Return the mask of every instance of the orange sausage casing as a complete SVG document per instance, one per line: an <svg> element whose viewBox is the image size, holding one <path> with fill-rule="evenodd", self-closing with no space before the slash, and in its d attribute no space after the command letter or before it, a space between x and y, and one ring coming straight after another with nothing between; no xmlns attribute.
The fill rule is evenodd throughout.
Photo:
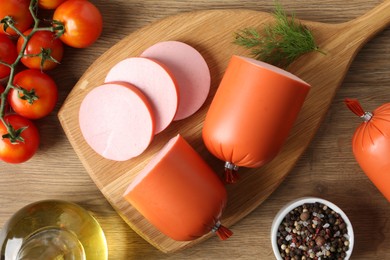
<svg viewBox="0 0 390 260"><path fill-rule="evenodd" d="M372 112L365 112L357 100L350 99L346 99L347 106L357 115L361 117L364 121L355 131L352 142L353 153L362 170L389 202L390 202L390 103L383 104Z"/></svg>
<svg viewBox="0 0 390 260"><path fill-rule="evenodd" d="M226 204L227 194L225 187L219 178L194 149L179 134L168 142L165 146L148 164L137 176L125 192L124 197L130 203L151 223L164 234L177 241L186 241L193 240L206 234L212 231L216 232L223 240L231 235L230 231L220 225L219 219ZM225 238L223 232L227 232Z"/></svg>
<svg viewBox="0 0 390 260"><path fill-rule="evenodd" d="M293 125L310 89L310 85L292 74L271 65L253 59L237 56L233 56L211 104L206 116L202 133L204 142L209 151L216 157L233 165L236 169L240 166L253 168L261 166L273 159L278 153L286 139Z"/></svg>

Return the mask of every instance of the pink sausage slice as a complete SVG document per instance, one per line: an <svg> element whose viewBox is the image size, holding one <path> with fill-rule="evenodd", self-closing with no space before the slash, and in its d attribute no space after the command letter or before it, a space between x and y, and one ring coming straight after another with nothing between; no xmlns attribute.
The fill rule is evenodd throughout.
<svg viewBox="0 0 390 260"><path fill-rule="evenodd" d="M176 114L174 120L180 120L188 117L195 113L204 103L208 95L210 88L210 72L207 63L199 52L192 47L182 42L174 41L167 41L155 44L144 51L140 56L154 59L166 65L173 74L177 81L180 91L179 99L180 101L177 113Z"/></svg>
<svg viewBox="0 0 390 260"><path fill-rule="evenodd" d="M81 131L86 141L95 152L107 159L118 161L124 161L140 155L149 145L154 135L154 129L155 121L151 106L146 98L140 90L128 83L110 83L96 87L86 95L81 104L79 112L79 123Z"/></svg>
<svg viewBox="0 0 390 260"><path fill-rule="evenodd" d="M172 121L176 113L178 105L178 90L176 84L176 82L168 70L161 64L150 59L139 57L132 57L121 61L112 67L106 76L105 83L110 82L121 81L130 83L138 88L143 92L150 102L152 106L156 121L155 134L156 134L164 130Z"/></svg>

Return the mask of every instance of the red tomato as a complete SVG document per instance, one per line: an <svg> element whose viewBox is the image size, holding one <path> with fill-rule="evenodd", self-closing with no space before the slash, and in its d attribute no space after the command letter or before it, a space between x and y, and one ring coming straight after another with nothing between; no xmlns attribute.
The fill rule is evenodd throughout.
<svg viewBox="0 0 390 260"><path fill-rule="evenodd" d="M89 46L96 41L102 32L103 22L101 14L97 7L88 1L82 0L68 0L61 4L55 11L52 19L61 23L64 25L64 32L60 39L66 44L72 47L79 48L84 48Z"/></svg>
<svg viewBox="0 0 390 260"><path fill-rule="evenodd" d="M38 0L38 4L40 8L47 9L49 10L57 8L60 4L64 2L66 0Z"/></svg>
<svg viewBox="0 0 390 260"><path fill-rule="evenodd" d="M8 163L20 163L24 162L28 160L34 155L38 148L40 140L38 130L33 123L29 120L21 116L14 114L3 117L6 123L12 125L13 129L17 130L26 127L26 129L21 132L20 136L23 140L16 141L15 143L11 143L11 139L6 138L7 130L4 124L0 123L0 159Z"/></svg>
<svg viewBox="0 0 390 260"><path fill-rule="evenodd" d="M33 100L28 100L28 95L23 94L21 90L11 89L8 95L8 101L14 111L20 115L30 119L36 119L41 118L49 114L55 107L58 97L58 92L56 84L52 78L39 70L30 69L22 71L15 75L14 82L13 80L14 85L24 89L31 95Z"/></svg>
<svg viewBox="0 0 390 260"><path fill-rule="evenodd" d="M29 68L33 69L37 69L48 70L52 69L59 64L54 61L61 62L63 55L64 50L62 42L58 39L54 33L47 31L37 31L30 39L27 44L24 54L27 55L36 55L42 53L42 55L33 57L28 57L26 56L21 59L22 63ZM21 50L24 43L24 39L20 36L17 42L17 51L19 54ZM29 35L33 29L30 29L26 31L25 30L24 35ZM51 60L52 57L55 61ZM43 66L41 66L42 64L43 61Z"/></svg>
<svg viewBox="0 0 390 260"><path fill-rule="evenodd" d="M0 34L0 60L3 62L10 64L14 63L16 59L18 54L17 51L15 44L5 35ZM10 74L10 68L4 65L0 65L0 79L4 78Z"/></svg>
<svg viewBox="0 0 390 260"><path fill-rule="evenodd" d="M33 22L33 19L29 10L30 0L0 0L0 21L7 16L13 17L15 26L22 32L26 30L30 27ZM18 35L14 30L9 28L4 32L4 24L1 24L0 29L0 34Z"/></svg>

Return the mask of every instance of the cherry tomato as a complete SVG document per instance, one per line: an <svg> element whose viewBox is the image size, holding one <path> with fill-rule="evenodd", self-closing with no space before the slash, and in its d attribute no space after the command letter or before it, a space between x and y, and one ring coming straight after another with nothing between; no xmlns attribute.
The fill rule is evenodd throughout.
<svg viewBox="0 0 390 260"><path fill-rule="evenodd" d="M66 44L72 47L79 48L84 48L89 46L96 41L102 32L103 22L100 11L91 2L83 0L68 0L61 4L55 11L52 20L60 22L64 25L64 32L59 38Z"/></svg>
<svg viewBox="0 0 390 260"><path fill-rule="evenodd" d="M27 67L32 69L36 69L49 70L55 68L62 59L64 50L62 41L56 37L55 33L47 31L37 31L33 35L28 42L25 50L24 55L35 55L42 54L39 56L30 57L24 56L20 61ZM17 52L20 53L23 45L24 41L23 37L19 37L17 44ZM29 35L33 29L30 29L26 31L25 30L24 35Z"/></svg>
<svg viewBox="0 0 390 260"><path fill-rule="evenodd" d="M36 152L38 148L40 140L38 130L33 123L29 120L19 115L13 114L11 115L6 115L4 118L5 122L12 125L13 129L17 130L26 127L21 133L20 136L23 140L19 140L12 144L10 139L5 137L8 133L7 129L4 124L0 122L0 159L8 163L21 163L26 161L30 159Z"/></svg>
<svg viewBox="0 0 390 260"><path fill-rule="evenodd" d="M14 21L15 26L22 32L26 30L30 27L33 22L33 19L29 10L30 0L0 0L0 20L4 19L7 16L12 17ZM0 34L18 35L13 29L9 28L4 32L4 24L1 24L0 29Z"/></svg>
<svg viewBox="0 0 390 260"><path fill-rule="evenodd" d="M18 114L29 119L36 119L41 118L49 114L55 107L58 97L58 92L56 84L50 76L38 70L32 69L27 69L16 74L13 82L15 86L22 88L29 93L24 93L20 90L15 89L11 89L8 95L8 101L13 110Z"/></svg>
<svg viewBox="0 0 390 260"><path fill-rule="evenodd" d="M14 63L17 57L18 53L15 45L6 35L0 34L0 60L3 62L10 64ZM0 79L4 78L10 74L10 68L4 65L0 65Z"/></svg>
<svg viewBox="0 0 390 260"><path fill-rule="evenodd" d="M49 10L57 8L60 4L64 2L66 0L38 0L38 4L40 8L47 9Z"/></svg>

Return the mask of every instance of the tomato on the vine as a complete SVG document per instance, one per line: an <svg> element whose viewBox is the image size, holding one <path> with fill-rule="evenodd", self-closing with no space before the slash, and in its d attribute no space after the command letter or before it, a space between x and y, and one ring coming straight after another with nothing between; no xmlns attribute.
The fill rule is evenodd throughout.
<svg viewBox="0 0 390 260"><path fill-rule="evenodd" d="M6 17L12 17L14 24L16 28L23 32L29 28L33 22L32 16L29 10L30 0L0 0L0 20L2 20ZM12 28L7 28L5 32L3 22L0 27L0 34L18 35Z"/></svg>
<svg viewBox="0 0 390 260"><path fill-rule="evenodd" d="M49 31L36 31L27 43L24 53L25 56L20 61L27 67L31 69L36 69L49 70L55 68L62 59L64 50L62 41L56 37L56 34ZM22 49L24 42L24 37L19 37L17 44L17 52L20 53ZM22 34L27 35L31 33L32 29L29 29Z"/></svg>
<svg viewBox="0 0 390 260"><path fill-rule="evenodd" d="M51 10L56 8L62 3L67 0L38 0L38 5L39 7L44 9Z"/></svg>
<svg viewBox="0 0 390 260"><path fill-rule="evenodd" d="M12 125L13 130L14 134L20 136L16 140L10 141L13 139L8 132L6 126L0 122L0 159L8 163L21 163L26 161L30 159L36 152L39 146L40 139L38 130L34 124L29 120L19 115L14 114L10 115L6 115L4 119L6 123ZM17 133L21 131L22 129L21 133Z"/></svg>
<svg viewBox="0 0 390 260"><path fill-rule="evenodd" d="M95 42L99 37L102 31L103 25L102 15L101 14L97 7L88 1L82 0L69 0L61 4L55 11L53 16L54 24L57 25L56 22L62 23L64 31L60 38L64 43L72 47L79 48L84 48L89 46Z"/></svg>
<svg viewBox="0 0 390 260"><path fill-rule="evenodd" d="M39 70L31 69L27 69L16 74L13 83L18 89L12 88L8 94L8 101L13 110L18 114L29 119L39 119L49 114L55 107L58 97L58 90L55 81L48 75Z"/></svg>
<svg viewBox="0 0 390 260"><path fill-rule="evenodd" d="M14 63L16 59L18 54L17 51L15 44L5 35L0 34L0 61L10 64ZM10 74L10 69L7 65L0 64L0 79L4 78Z"/></svg>

